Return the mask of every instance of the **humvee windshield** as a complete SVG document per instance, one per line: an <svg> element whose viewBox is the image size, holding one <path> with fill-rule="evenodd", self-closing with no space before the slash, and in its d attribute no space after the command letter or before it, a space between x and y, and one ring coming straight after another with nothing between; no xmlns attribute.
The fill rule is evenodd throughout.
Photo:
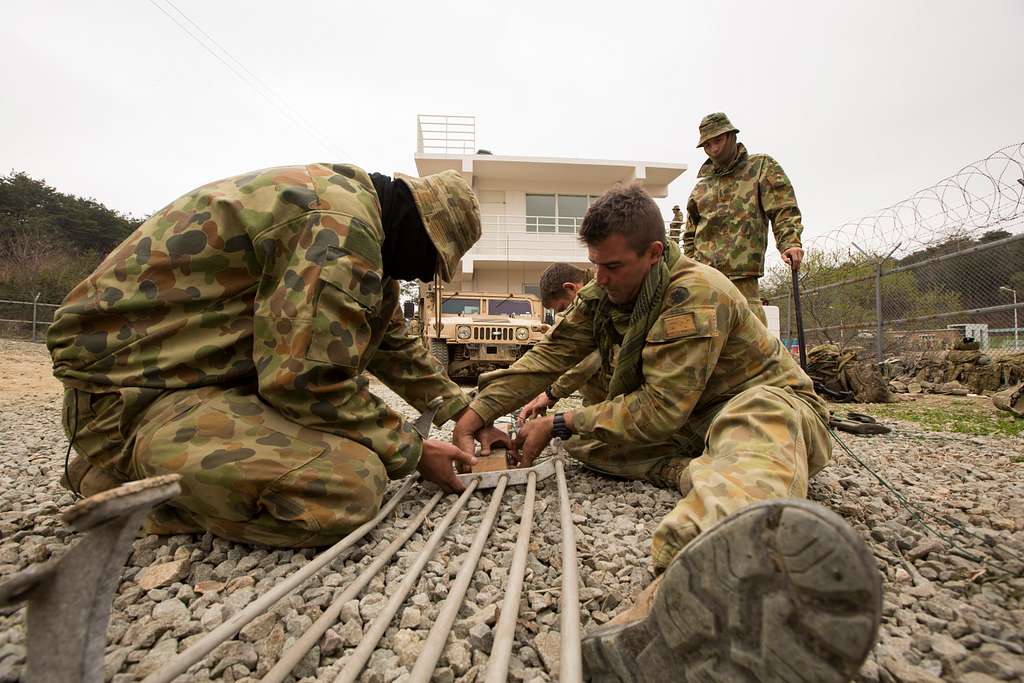
<svg viewBox="0 0 1024 683"><path fill-rule="evenodd" d="M488 300L488 315L530 315L532 312L530 302L525 300L508 299L506 300Z"/></svg>
<svg viewBox="0 0 1024 683"><path fill-rule="evenodd" d="M442 314L465 315L472 315L480 313L480 300L468 298L453 298L442 301Z"/></svg>

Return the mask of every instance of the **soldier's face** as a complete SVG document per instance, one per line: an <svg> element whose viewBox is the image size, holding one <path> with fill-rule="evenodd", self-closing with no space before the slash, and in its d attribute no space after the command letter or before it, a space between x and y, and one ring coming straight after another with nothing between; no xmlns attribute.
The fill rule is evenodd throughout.
<svg viewBox="0 0 1024 683"><path fill-rule="evenodd" d="M727 132L714 137L708 140L703 147L708 156L716 166L721 166L731 160L735 153L736 149L736 136L735 132Z"/></svg>
<svg viewBox="0 0 1024 683"><path fill-rule="evenodd" d="M661 258L665 245L659 241L654 242L639 254L630 247L625 237L617 233L613 233L603 241L594 245L588 245L589 260L596 266L595 278L598 284L606 293L610 301L615 304L624 304L632 301L636 298L649 271Z"/></svg>

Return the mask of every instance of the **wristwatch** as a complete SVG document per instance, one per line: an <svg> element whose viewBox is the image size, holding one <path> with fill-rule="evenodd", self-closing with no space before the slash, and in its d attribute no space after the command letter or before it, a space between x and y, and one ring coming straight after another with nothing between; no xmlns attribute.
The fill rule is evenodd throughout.
<svg viewBox="0 0 1024 683"><path fill-rule="evenodd" d="M557 403L558 399L553 393L552 388L553 387L549 386L543 391L551 403L552 404Z"/></svg>
<svg viewBox="0 0 1024 683"><path fill-rule="evenodd" d="M571 438L573 434L569 429L566 424L563 412L558 412L554 414L553 421L552 436L564 440Z"/></svg>

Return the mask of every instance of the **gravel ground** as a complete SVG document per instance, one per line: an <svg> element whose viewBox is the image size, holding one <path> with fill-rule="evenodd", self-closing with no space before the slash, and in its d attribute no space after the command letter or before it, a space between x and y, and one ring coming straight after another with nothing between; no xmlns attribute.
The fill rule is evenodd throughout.
<svg viewBox="0 0 1024 683"><path fill-rule="evenodd" d="M811 498L839 512L869 541L885 577L884 617L879 642L861 672L860 680L920 682L949 680L973 683L1024 679L1024 562L1024 439L927 432L909 423L893 423L893 434L877 437L846 436L856 453L913 501L960 524L969 534L944 521L933 524L981 562L967 559L926 534L888 491L837 448L835 461L812 482ZM105 681L139 680L311 559L314 553L255 548L205 536L138 537L115 599L108 635ZM57 484L66 446L60 425L60 388L49 375L48 357L42 345L0 340L0 544L0 578L64 551L78 536L62 526L58 515L73 501ZM651 580L648 556L651 532L678 496L643 484L604 480L574 466L568 473L580 566L583 629L603 623L630 604L630 598ZM431 495L418 487L364 542L332 563L269 614L254 621L179 680L255 681L398 533ZM533 535L510 672L512 680L551 680L557 671L560 581L560 531L556 483L553 477L539 485ZM458 516L382 639L360 680L399 681L410 671L487 506L490 494L476 495ZM524 498L522 487L509 491L434 679L441 681L482 680ZM397 589L434 526L456 498L447 495L390 566L342 610L339 621L297 667L294 681L332 681L387 598ZM25 657L24 610L0 611L0 683L19 680ZM411 416L416 413L379 385L380 394Z"/></svg>

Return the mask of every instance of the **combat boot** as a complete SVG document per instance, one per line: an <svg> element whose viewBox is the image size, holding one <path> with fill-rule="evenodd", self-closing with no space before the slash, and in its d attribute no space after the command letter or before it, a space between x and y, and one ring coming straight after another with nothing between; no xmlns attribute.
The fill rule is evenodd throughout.
<svg viewBox="0 0 1024 683"><path fill-rule="evenodd" d="M607 624L584 637L582 644L585 679L598 682L675 681L805 682L840 683L855 677L877 637L881 608L881 576L866 544L840 517L816 504L801 500L778 500L754 504L722 520L683 549L664 572L646 612L627 624Z"/></svg>
<svg viewBox="0 0 1024 683"><path fill-rule="evenodd" d="M76 453L70 460L60 482L63 487L79 494L84 497L88 497L119 486L126 481L108 471L91 464L88 459Z"/></svg>
<svg viewBox="0 0 1024 683"><path fill-rule="evenodd" d="M658 487L680 491L685 496L691 487L688 476L685 481L680 481L686 471L692 458L677 457L668 459L655 466L645 477L646 481Z"/></svg>

